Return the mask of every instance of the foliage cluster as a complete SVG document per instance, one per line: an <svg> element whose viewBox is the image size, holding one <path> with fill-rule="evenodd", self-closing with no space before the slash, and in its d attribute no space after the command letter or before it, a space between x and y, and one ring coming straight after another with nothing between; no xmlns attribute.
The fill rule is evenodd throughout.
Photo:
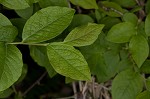
<svg viewBox="0 0 150 99"><path fill-rule="evenodd" d="M24 56L18 48L21 44L21 46L29 47L30 53L28 53L37 64L45 68L49 74L50 78L54 77L57 73L66 77L66 83L77 81L83 81L90 82L92 77L96 77L96 82L101 83L105 83L109 81L112 81L110 92L113 99L150 99L150 76L149 78L150 70L149 48L150 40L149 38L150 34L150 0L80 0L0 0L0 45L0 98L8 98L15 90L15 85L21 82L25 77L27 73L27 65L23 61L22 56ZM10 10L14 15L6 14Z"/></svg>

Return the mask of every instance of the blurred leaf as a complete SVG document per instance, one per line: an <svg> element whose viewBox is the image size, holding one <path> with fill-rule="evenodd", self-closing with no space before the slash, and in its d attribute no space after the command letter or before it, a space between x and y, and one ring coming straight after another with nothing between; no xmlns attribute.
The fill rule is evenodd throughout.
<svg viewBox="0 0 150 99"><path fill-rule="evenodd" d="M77 50L73 47L72 46L60 43L52 43L47 46L47 52L49 60L51 64L56 71L58 73L67 77L69 77L76 80L90 80L91 78L90 69L89 71L88 65L82 54Z"/></svg>
<svg viewBox="0 0 150 99"><path fill-rule="evenodd" d="M104 26L104 25L101 24L89 23L86 25L84 25L76 28L71 31L66 38L65 37L64 43L74 46L86 46L91 44L95 42L94 41L98 38L98 36L101 32Z"/></svg>
<svg viewBox="0 0 150 99"><path fill-rule="evenodd" d="M24 9L30 7L26 0L4 0L0 3L3 5L11 9L16 9L14 10L20 9Z"/></svg>
<svg viewBox="0 0 150 99"><path fill-rule="evenodd" d="M3 43L0 43L0 67L1 65L0 70L0 91L6 90L8 88L18 80L21 75L22 71L22 69L23 65L21 52L18 50L16 46L12 45L7 45Z"/></svg>
<svg viewBox="0 0 150 99"><path fill-rule="evenodd" d="M136 5L136 1L134 0L111 0L112 2L116 2L117 3L123 7L128 7L126 8L134 7Z"/></svg>
<svg viewBox="0 0 150 99"><path fill-rule="evenodd" d="M73 9L62 7L54 6L56 7L50 7L44 8L37 12L32 16L29 18L24 27L22 36L23 40L23 42L27 42L32 43L42 42L53 38L57 36L63 32L67 27L70 23L73 17L74 11Z"/></svg>
<svg viewBox="0 0 150 99"><path fill-rule="evenodd" d="M146 91L148 90L141 92L143 93L137 94L139 95L135 98L137 99L150 99L150 91Z"/></svg>
<svg viewBox="0 0 150 99"><path fill-rule="evenodd" d="M137 36L133 36L129 44L129 50L133 58L133 59L139 68L141 67L141 66L144 62L148 56L149 54L149 46L147 40L141 35L135 35Z"/></svg>
<svg viewBox="0 0 150 99"><path fill-rule="evenodd" d="M75 5L77 5L85 9L98 9L98 7L96 1L97 0L70 0L71 3Z"/></svg>
<svg viewBox="0 0 150 99"><path fill-rule="evenodd" d="M150 36L150 14L148 14L145 21L145 33L146 31L147 36Z"/></svg>
<svg viewBox="0 0 150 99"><path fill-rule="evenodd" d="M50 77L53 77L56 73L52 66L51 65L48 59L48 57L46 51L46 47L36 46L32 46L28 47L30 48L30 54L32 58L33 58L35 62L37 62L38 65L41 66L45 67Z"/></svg>
<svg viewBox="0 0 150 99"><path fill-rule="evenodd" d="M106 14L112 17L121 17L123 14L123 9L120 7L121 6L113 2L103 1L99 3L100 9L102 11Z"/></svg>
<svg viewBox="0 0 150 99"><path fill-rule="evenodd" d="M123 71L117 75L113 81L112 86L112 98L115 99L135 99L138 94L142 91L143 87L143 81L142 76L138 73L131 70L126 70L124 71Z"/></svg>
<svg viewBox="0 0 150 99"><path fill-rule="evenodd" d="M132 36L136 34L136 30L134 25L132 23L128 22L123 22L118 24L117 24L112 27L108 32L106 39L109 41L116 43L124 43L129 42Z"/></svg>
<svg viewBox="0 0 150 99"><path fill-rule="evenodd" d="M44 8L50 6L55 6L68 7L68 3L67 0L40 0L39 3L40 7Z"/></svg>
<svg viewBox="0 0 150 99"><path fill-rule="evenodd" d="M130 22L136 26L137 26L138 20L138 18L135 14L131 13L125 13L123 16L123 20L126 22Z"/></svg>
<svg viewBox="0 0 150 99"><path fill-rule="evenodd" d="M9 97L14 91L10 88L9 88L5 90L0 92L0 98L4 98L5 99Z"/></svg>
<svg viewBox="0 0 150 99"><path fill-rule="evenodd" d="M25 9L17 10L14 11L19 15L19 16L25 19L28 19L32 16L33 12L33 6L31 6Z"/></svg>

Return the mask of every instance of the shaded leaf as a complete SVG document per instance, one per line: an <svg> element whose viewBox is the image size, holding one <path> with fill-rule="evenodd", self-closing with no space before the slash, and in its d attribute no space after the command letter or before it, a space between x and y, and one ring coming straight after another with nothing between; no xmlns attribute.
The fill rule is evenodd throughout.
<svg viewBox="0 0 150 99"><path fill-rule="evenodd" d="M22 69L23 65L21 52L13 45L5 45L4 43L0 43L0 67L1 65L0 70L0 91L2 91L10 87L13 83L17 81L21 75L22 71Z"/></svg>
<svg viewBox="0 0 150 99"><path fill-rule="evenodd" d="M112 0L110 1L115 2L124 7L128 7L126 8L130 7L134 7L136 5L136 1L134 0L123 0L125 1L119 0Z"/></svg>
<svg viewBox="0 0 150 99"><path fill-rule="evenodd" d="M112 27L108 32L106 39L109 41L116 43L122 43L129 42L131 37L136 34L136 30L133 24L129 22L124 22L117 24Z"/></svg>
<svg viewBox="0 0 150 99"><path fill-rule="evenodd" d="M141 72L146 74L150 74L150 60L146 60L142 65L140 69Z"/></svg>
<svg viewBox="0 0 150 99"><path fill-rule="evenodd" d="M29 18L24 27L22 36L23 40L23 42L28 42L32 43L45 41L53 38L62 33L67 27L70 23L73 17L74 11L73 9L63 7L59 7L55 6L56 7L49 7L42 9L34 14L34 15Z"/></svg>
<svg viewBox="0 0 150 99"><path fill-rule="evenodd" d="M75 5L77 5L85 9L98 9L98 7L96 3L96 0L70 0L71 3Z"/></svg>
<svg viewBox="0 0 150 99"><path fill-rule="evenodd" d="M33 58L35 62L37 62L38 65L45 67L50 77L53 77L56 73L52 66L51 65L48 58L47 54L46 47L43 47L39 46L41 47L37 46L31 46L29 47L30 49L30 54L32 58Z"/></svg>
<svg viewBox="0 0 150 99"><path fill-rule="evenodd" d="M25 9L17 10L14 11L19 15L19 16L25 19L26 19L30 18L33 13L33 6L31 6Z"/></svg>
<svg viewBox="0 0 150 99"><path fill-rule="evenodd" d="M67 29L69 32L74 29L74 28L79 26L88 24L89 23L93 23L94 21L89 15L83 14L75 14L73 18L71 23Z"/></svg>
<svg viewBox="0 0 150 99"><path fill-rule="evenodd" d="M112 86L112 98L115 99L135 99L138 94L142 91L143 87L143 81L142 76L138 73L131 70L127 70L125 71L124 71L118 74L113 81Z"/></svg>
<svg viewBox="0 0 150 99"><path fill-rule="evenodd" d="M86 46L91 44L95 42L94 41L98 38L98 36L101 32L104 26L105 25L100 24L90 23L87 25L81 26L74 29L70 32L66 38L65 37L64 43L74 46Z"/></svg>
<svg viewBox="0 0 150 99"><path fill-rule="evenodd" d="M0 98L6 99L7 98L14 92L11 88L9 88L1 92L0 93Z"/></svg>
<svg viewBox="0 0 150 99"><path fill-rule="evenodd" d="M148 14L145 21L145 33L146 31L147 36L150 36L150 14Z"/></svg>
<svg viewBox="0 0 150 99"><path fill-rule="evenodd" d="M117 4L117 3L105 1L101 1L103 2L99 2L100 10L106 14L112 17L121 17L123 14L123 10L120 5Z"/></svg>
<svg viewBox="0 0 150 99"><path fill-rule="evenodd" d="M65 77L69 77L76 80L90 80L91 78L90 69L89 71L88 65L82 54L77 50L73 47L72 46L60 43L52 43L47 46L47 52L49 60L51 64L56 71L57 72L62 75L67 76Z"/></svg>
<svg viewBox="0 0 150 99"><path fill-rule="evenodd" d="M135 62L140 69L141 66L144 62L145 61L149 54L149 46L147 40L141 35L135 35L137 36L133 36L129 44L129 50Z"/></svg>

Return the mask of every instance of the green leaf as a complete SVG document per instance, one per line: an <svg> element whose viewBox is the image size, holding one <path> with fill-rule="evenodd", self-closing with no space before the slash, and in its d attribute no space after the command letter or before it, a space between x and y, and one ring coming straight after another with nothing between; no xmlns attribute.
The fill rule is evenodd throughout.
<svg viewBox="0 0 150 99"><path fill-rule="evenodd" d="M14 91L10 88L9 88L5 90L1 92L0 93L0 98L7 99Z"/></svg>
<svg viewBox="0 0 150 99"><path fill-rule="evenodd" d="M113 26L116 24L120 23L122 21L118 18L107 16L103 18L102 18L99 23L104 24L105 25L104 29L107 31Z"/></svg>
<svg viewBox="0 0 150 99"><path fill-rule="evenodd" d="M98 7L96 3L96 0L70 0L71 3L75 5L77 5L85 9L98 9Z"/></svg>
<svg viewBox="0 0 150 99"><path fill-rule="evenodd" d="M146 13L150 13L150 0L147 0L145 7L145 9Z"/></svg>
<svg viewBox="0 0 150 99"><path fill-rule="evenodd" d="M68 7L68 3L67 0L40 0L39 3L40 7L43 8L50 6L55 6Z"/></svg>
<svg viewBox="0 0 150 99"><path fill-rule="evenodd" d="M126 8L134 7L136 5L136 1L134 0L111 0L112 2L116 2L117 3L123 7L128 7Z"/></svg>
<svg viewBox="0 0 150 99"><path fill-rule="evenodd" d="M10 42L14 41L14 40L18 33L17 28L13 26L0 26L0 41L6 42Z"/></svg>
<svg viewBox="0 0 150 99"><path fill-rule="evenodd" d="M25 19L28 19L32 16L33 12L33 6L27 8L26 9L16 10L15 11L19 16Z"/></svg>
<svg viewBox="0 0 150 99"><path fill-rule="evenodd" d="M136 99L150 99L150 91L146 91L148 90L144 91L137 96Z"/></svg>
<svg viewBox="0 0 150 99"><path fill-rule="evenodd" d="M119 52L120 45L118 44L111 43L105 40L105 34L103 33L102 32L99 36L99 37L93 44L89 46L81 47L80 49L82 53L86 59L90 68L92 74L96 76L99 82L103 82L107 81L112 77L113 77L115 73L116 73L118 69L116 68L118 68L119 56L117 53ZM108 50L109 48L109 52Z"/></svg>
<svg viewBox="0 0 150 99"><path fill-rule="evenodd" d="M3 26L12 25L12 24L6 16L5 16L1 13L0 12L0 17L1 21L0 22L0 26Z"/></svg>
<svg viewBox="0 0 150 99"><path fill-rule="evenodd" d="M101 1L103 2L99 2L100 10L104 12L106 14L112 17L121 17L122 16L124 11L123 10L120 6L120 5L117 4L117 3L105 1Z"/></svg>
<svg viewBox="0 0 150 99"><path fill-rule="evenodd" d="M146 88L149 92L150 90L150 78L149 76L147 80L146 78Z"/></svg>
<svg viewBox="0 0 150 99"><path fill-rule="evenodd" d="M10 87L13 83L17 81L20 76L21 76L22 70L23 65L21 52L13 45L7 45L3 43L0 43L0 67L1 65L0 70L0 91L2 91Z"/></svg>
<svg viewBox="0 0 150 99"><path fill-rule="evenodd" d="M145 21L145 33L146 31L147 36L150 36L150 14L148 14Z"/></svg>
<svg viewBox="0 0 150 99"><path fill-rule="evenodd" d="M126 22L130 22L136 26L137 26L138 20L138 18L135 14L131 13L125 13L123 16L123 20Z"/></svg>
<svg viewBox="0 0 150 99"><path fill-rule="evenodd" d="M90 23L89 24L78 27L72 30L65 39L64 42L64 43L74 46L86 46L91 44L95 42L94 41L98 38L98 36L101 32L104 26L105 25L100 24Z"/></svg>
<svg viewBox="0 0 150 99"><path fill-rule="evenodd" d="M89 71L88 65L82 54L77 50L73 47L72 46L60 43L52 43L47 46L47 52L49 60L51 64L56 71L57 72L62 75L67 76L65 77L69 77L76 80L90 80L91 78L90 69Z"/></svg>
<svg viewBox="0 0 150 99"><path fill-rule="evenodd" d="M149 46L147 40L145 39L146 38L141 35L135 35L137 36L133 36L129 44L129 50L135 62L140 69L141 66L144 62L148 56L149 54Z"/></svg>
<svg viewBox="0 0 150 99"><path fill-rule="evenodd" d="M23 42L35 43L36 42L42 42L53 38L57 36L63 32L67 27L70 23L73 17L74 11L73 9L63 7L59 7L55 6L56 7L49 7L42 9L34 14L34 15L29 18L24 27L22 37L23 38Z"/></svg>
<svg viewBox="0 0 150 99"><path fill-rule="evenodd" d="M24 9L30 7L26 0L4 0L0 3L3 5L11 9L16 9L14 10L20 9Z"/></svg>
<svg viewBox="0 0 150 99"><path fill-rule="evenodd" d="M115 99L135 99L138 94L142 91L143 87L143 81L142 76L138 73L131 70L127 70L125 71L124 71L118 74L113 81L112 86L112 98Z"/></svg>
<svg viewBox="0 0 150 99"><path fill-rule="evenodd" d="M83 14L75 14L73 18L71 23L67 29L69 32L74 29L74 28L79 26L88 24L89 23L93 23L94 21L89 15Z"/></svg>
<svg viewBox="0 0 150 99"><path fill-rule="evenodd" d="M108 32L106 39L109 41L116 43L124 43L129 42L131 37L136 34L136 30L133 24L129 22L124 22L117 24L112 27Z"/></svg>
<svg viewBox="0 0 150 99"><path fill-rule="evenodd" d="M146 60L142 65L140 69L141 72L146 74L150 74L150 60Z"/></svg>
<svg viewBox="0 0 150 99"><path fill-rule="evenodd" d="M41 66L45 67L50 77L53 77L56 73L52 66L51 65L48 58L47 53L46 47L36 46L31 46L29 47L30 49L30 54L32 58L33 58L35 62L37 62L38 65Z"/></svg>

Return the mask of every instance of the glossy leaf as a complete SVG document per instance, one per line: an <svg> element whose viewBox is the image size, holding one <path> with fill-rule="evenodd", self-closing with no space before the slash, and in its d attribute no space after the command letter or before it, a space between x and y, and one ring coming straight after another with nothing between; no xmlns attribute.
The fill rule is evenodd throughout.
<svg viewBox="0 0 150 99"><path fill-rule="evenodd" d="M149 46L147 40L141 35L135 35L137 36L133 36L129 44L129 50L135 62L140 69L141 66L144 62L145 61L149 54Z"/></svg>
<svg viewBox="0 0 150 99"><path fill-rule="evenodd" d="M144 91L137 96L136 99L150 99L150 91L146 90L147 91Z"/></svg>
<svg viewBox="0 0 150 99"><path fill-rule="evenodd" d="M41 66L45 67L50 77L53 77L56 73L52 66L51 65L48 58L46 50L46 47L36 46L32 46L28 47L30 48L30 54L31 56L38 65Z"/></svg>
<svg viewBox="0 0 150 99"><path fill-rule="evenodd" d="M96 3L96 0L70 0L71 3L75 5L77 5L85 9L98 9L98 7Z"/></svg>
<svg viewBox="0 0 150 99"><path fill-rule="evenodd" d="M17 36L18 32L16 28L17 27L11 26L0 26L0 41L6 42L10 42L14 41L15 37Z"/></svg>
<svg viewBox="0 0 150 99"><path fill-rule="evenodd" d="M0 22L0 26L3 26L12 25L12 24L6 16L5 16L1 13L0 12L0 17L1 21Z"/></svg>
<svg viewBox="0 0 150 99"><path fill-rule="evenodd" d="M50 6L55 6L68 7L68 3L67 0L40 0L39 3L40 7L44 8Z"/></svg>
<svg viewBox="0 0 150 99"><path fill-rule="evenodd" d="M82 54L77 50L73 47L72 46L60 43L52 43L47 46L47 52L49 60L51 64L55 70L57 72L62 75L67 76L65 77L69 77L76 80L90 80L91 78L90 69L89 71L88 65Z"/></svg>
<svg viewBox="0 0 150 99"><path fill-rule="evenodd" d="M145 21L145 33L146 31L147 36L150 36L150 14L148 14Z"/></svg>
<svg viewBox="0 0 150 99"><path fill-rule="evenodd" d="M42 9L34 14L34 15L30 17L28 21L26 23L24 27L22 36L23 40L23 42L33 43L38 42L42 42L53 38L57 36L63 32L67 27L70 23L73 17L74 11L73 9L63 7L59 7L55 6L56 7L49 7Z"/></svg>
<svg viewBox="0 0 150 99"><path fill-rule="evenodd" d="M136 30L133 24L129 22L124 22L117 24L112 27L108 32L106 39L109 41L116 43L124 43L129 42L132 36L136 34Z"/></svg>
<svg viewBox="0 0 150 99"><path fill-rule="evenodd" d="M112 86L112 98L115 99L135 99L138 94L142 91L143 87L143 81L142 76L138 73L135 72L131 70L128 70L124 71L118 74L113 81Z"/></svg>
<svg viewBox="0 0 150 99"><path fill-rule="evenodd" d="M94 41L98 38L98 36L101 32L104 26L105 25L100 24L90 23L87 25L81 26L74 29L70 32L66 38L65 37L64 43L74 46L86 46L91 44L95 42Z"/></svg>
<svg viewBox="0 0 150 99"><path fill-rule="evenodd" d="M10 87L13 83L17 81L21 75L22 71L23 64L22 60L22 56L19 50L13 45L7 45L3 43L0 43L0 67L1 65L0 70L0 91L2 91Z"/></svg>
<svg viewBox="0 0 150 99"><path fill-rule="evenodd" d="M24 9L30 7L26 0L4 0L0 3L3 5L11 9Z"/></svg>

